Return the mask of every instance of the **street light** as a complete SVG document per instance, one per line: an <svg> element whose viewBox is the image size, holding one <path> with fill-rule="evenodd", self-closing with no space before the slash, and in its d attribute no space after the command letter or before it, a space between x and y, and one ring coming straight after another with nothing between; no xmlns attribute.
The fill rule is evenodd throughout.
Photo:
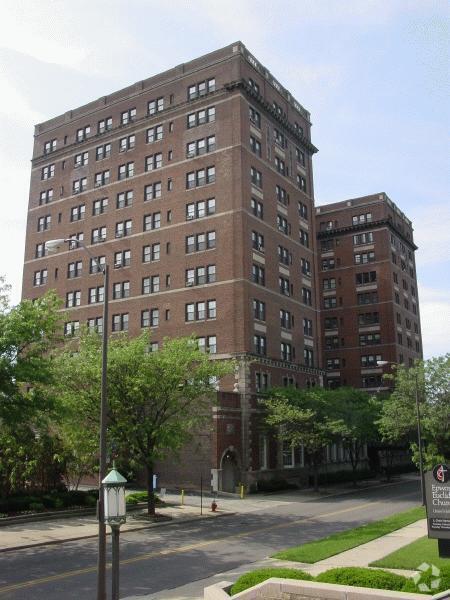
<svg viewBox="0 0 450 600"><path fill-rule="evenodd" d="M113 464L113 468L109 473L102 481L104 496L104 521L111 526L112 536L112 600L119 600L119 545L120 527L126 520L125 483L128 481L117 471Z"/></svg>
<svg viewBox="0 0 450 600"><path fill-rule="evenodd" d="M98 523L98 556L97 579L97 600L106 600L106 526L104 520L104 500L102 492L102 482L106 474L106 439L107 417L107 359L108 337L108 309L109 287L109 268L107 264L102 265L98 260L85 245L82 241L75 239L56 239L45 242L45 247L48 253L54 253L63 248L65 244L76 244L86 252L94 262L99 272L103 273L104 281L103 320L102 329L102 362L101 385L100 423L99 444L100 448L99 465L99 494L97 503Z"/></svg>
<svg viewBox="0 0 450 600"><path fill-rule="evenodd" d="M422 443L421 424L421 420L419 398L419 389L417 371L417 366L414 373L415 377L415 399L416 407L417 429L417 433L419 453L419 467L421 482L421 487L422 505L425 506L425 481L424 477L423 456ZM389 364L397 364L385 360L377 361L377 366L383 367Z"/></svg>

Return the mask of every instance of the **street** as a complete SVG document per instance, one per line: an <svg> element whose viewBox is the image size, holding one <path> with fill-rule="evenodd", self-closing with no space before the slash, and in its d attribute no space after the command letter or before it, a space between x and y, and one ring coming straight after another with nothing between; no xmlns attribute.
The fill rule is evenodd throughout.
<svg viewBox="0 0 450 600"><path fill-rule="evenodd" d="M138 597L153 594L164 600L164 591L246 564L262 559L281 549L360 525L418 505L420 496L419 481L403 480L393 484L358 490L349 494L299 502L294 491L275 497L281 501L276 503L273 496L267 496L267 505L263 502L242 513L190 523L171 524L160 528L124 533L121 537L121 598ZM64 600L77 599L89 600L95 598L96 572L96 540L89 539L0 554L0 597L6 599ZM252 499L241 501L251 506Z"/></svg>

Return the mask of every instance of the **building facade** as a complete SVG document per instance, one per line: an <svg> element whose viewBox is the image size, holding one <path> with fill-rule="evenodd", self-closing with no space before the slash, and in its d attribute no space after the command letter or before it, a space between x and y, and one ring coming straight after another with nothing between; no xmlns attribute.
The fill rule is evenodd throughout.
<svg viewBox="0 0 450 600"><path fill-rule="evenodd" d="M199 435L177 462L160 465L161 484L198 482L200 473L220 489L233 490L239 481L249 484L290 469L302 468L303 457L265 436L256 394L274 384L304 387L321 383L321 353L314 259L316 236L313 189L311 126L310 115L239 41L232 45L179 66L35 126L23 283L23 298L35 298L53 288L65 300L67 337L77 335L81 326L102 330L103 278L88 255L75 242L81 240L98 259L111 267L110 331L138 335L144 328L151 331L151 349L156 351L165 336L196 335L200 345L216 359L236 358L239 366L234 377L222 382L212 417L212 427ZM74 239L73 245L55 255L47 255L44 242L57 238Z"/></svg>
<svg viewBox="0 0 450 600"><path fill-rule="evenodd" d="M383 374L390 371L390 366L379 366L377 362L403 363L411 367L415 360L422 358L422 346L415 260L415 250L412 223L384 193L316 207L317 257L319 277L321 326L323 338L323 365L326 372L326 385L330 387L345 385L376 391L387 387L382 378Z"/></svg>

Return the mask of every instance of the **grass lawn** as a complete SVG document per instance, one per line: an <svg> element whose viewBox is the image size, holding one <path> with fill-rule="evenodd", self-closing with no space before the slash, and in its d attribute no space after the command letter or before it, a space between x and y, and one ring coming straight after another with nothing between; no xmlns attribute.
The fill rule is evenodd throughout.
<svg viewBox="0 0 450 600"><path fill-rule="evenodd" d="M321 540L311 542L279 552L273 556L273 558L308 563L314 563L365 543L394 531L425 517L425 510L422 506L407 511L395 514L379 521L346 531L339 533L333 534Z"/></svg>
<svg viewBox="0 0 450 600"><path fill-rule="evenodd" d="M440 567L450 567L450 559L439 558L438 551L438 541L427 537L423 537L375 562L371 563L369 566L415 570L418 566L424 562Z"/></svg>

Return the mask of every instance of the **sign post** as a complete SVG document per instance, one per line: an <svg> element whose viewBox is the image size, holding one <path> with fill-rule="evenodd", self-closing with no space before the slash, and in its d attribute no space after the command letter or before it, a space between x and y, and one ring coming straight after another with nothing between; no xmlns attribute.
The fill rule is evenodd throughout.
<svg viewBox="0 0 450 600"><path fill-rule="evenodd" d="M444 464L439 464L425 474L426 502L428 537L434 539L438 539L439 556L443 558L450 558L450 468Z"/></svg>

